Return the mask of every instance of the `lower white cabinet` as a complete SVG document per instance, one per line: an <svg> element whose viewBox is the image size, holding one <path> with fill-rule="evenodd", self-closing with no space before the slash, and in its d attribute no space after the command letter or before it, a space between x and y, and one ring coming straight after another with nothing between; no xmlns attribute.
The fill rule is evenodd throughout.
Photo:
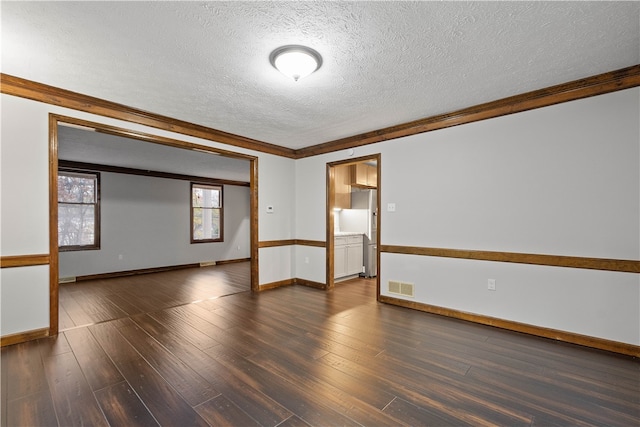
<svg viewBox="0 0 640 427"><path fill-rule="evenodd" d="M363 262L363 235L350 235L348 236L336 236L334 242L334 278L339 278L347 276L356 275L362 272Z"/></svg>

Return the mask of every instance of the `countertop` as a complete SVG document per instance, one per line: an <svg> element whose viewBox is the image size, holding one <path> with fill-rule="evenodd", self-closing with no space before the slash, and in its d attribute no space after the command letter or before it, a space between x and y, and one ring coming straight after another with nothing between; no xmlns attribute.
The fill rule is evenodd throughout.
<svg viewBox="0 0 640 427"><path fill-rule="evenodd" d="M334 237L347 236L353 236L362 235L365 233L359 232L334 232Z"/></svg>

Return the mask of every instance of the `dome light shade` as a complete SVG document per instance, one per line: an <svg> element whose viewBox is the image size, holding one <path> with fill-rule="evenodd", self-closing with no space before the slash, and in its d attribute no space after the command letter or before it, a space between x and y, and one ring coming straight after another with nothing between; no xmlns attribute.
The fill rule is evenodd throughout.
<svg viewBox="0 0 640 427"><path fill-rule="evenodd" d="M319 69L322 64L322 59L319 53L312 49L304 46L296 45L290 45L277 48L270 54L270 61L272 65L282 73L296 81L309 75Z"/></svg>

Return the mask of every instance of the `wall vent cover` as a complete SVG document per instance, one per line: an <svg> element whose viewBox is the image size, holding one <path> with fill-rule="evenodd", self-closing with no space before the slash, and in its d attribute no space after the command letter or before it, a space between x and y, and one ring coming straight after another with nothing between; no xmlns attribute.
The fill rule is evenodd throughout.
<svg viewBox="0 0 640 427"><path fill-rule="evenodd" d="M391 293L405 296L414 297L414 284L396 281L388 281L388 292Z"/></svg>

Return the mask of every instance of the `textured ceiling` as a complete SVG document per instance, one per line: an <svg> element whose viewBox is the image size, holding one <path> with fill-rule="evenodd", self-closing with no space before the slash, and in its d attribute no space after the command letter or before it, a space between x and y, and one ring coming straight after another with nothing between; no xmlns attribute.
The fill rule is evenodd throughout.
<svg viewBox="0 0 640 427"><path fill-rule="evenodd" d="M640 63L640 2L41 2L1 2L2 72L220 130L295 149L419 119ZM325 61L319 71L298 83L291 82L271 67L268 59L271 50L286 44L305 44L319 51Z"/></svg>

